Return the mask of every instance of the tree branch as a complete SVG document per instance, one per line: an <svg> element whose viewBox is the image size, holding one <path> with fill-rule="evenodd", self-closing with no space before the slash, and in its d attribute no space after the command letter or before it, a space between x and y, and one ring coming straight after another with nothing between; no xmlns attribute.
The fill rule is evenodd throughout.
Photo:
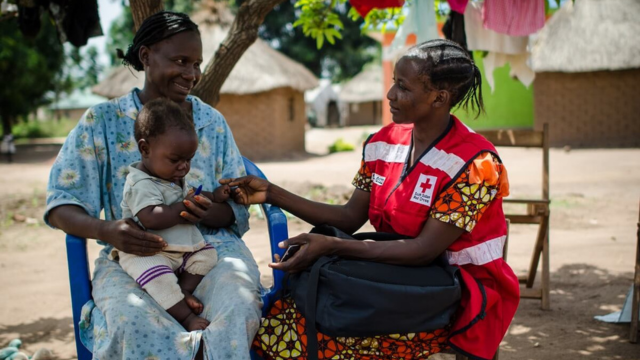
<svg viewBox="0 0 640 360"><path fill-rule="evenodd" d="M146 18L165 9L162 0L130 0L130 7L134 22L134 34L138 30L140 26Z"/></svg>
<svg viewBox="0 0 640 360"><path fill-rule="evenodd" d="M193 91L194 95L198 96L205 102L214 107L219 101L219 92L224 82L238 61L247 49L254 43L258 36L258 28L263 22L266 15L277 5L286 0L248 0L241 5L226 38L220 45L214 56L208 64L200 81Z"/></svg>

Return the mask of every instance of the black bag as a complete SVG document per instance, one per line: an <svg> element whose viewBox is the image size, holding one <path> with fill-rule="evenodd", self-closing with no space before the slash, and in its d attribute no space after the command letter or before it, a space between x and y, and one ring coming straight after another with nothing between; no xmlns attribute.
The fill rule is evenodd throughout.
<svg viewBox="0 0 640 360"><path fill-rule="evenodd" d="M457 267L449 266L442 258L426 267L414 267L394 265L358 260L343 259L335 257L322 257L316 261L312 267L302 272L290 275L291 295L301 313L306 317L307 349L309 359L315 359L317 355L317 330L332 337L356 336L360 337L381 335L430 331L442 328L448 325L456 311L461 297L461 288ZM357 241L368 239L379 241L396 240L407 237L385 233L363 233L350 236L333 227L327 226L317 226L311 232Z"/></svg>

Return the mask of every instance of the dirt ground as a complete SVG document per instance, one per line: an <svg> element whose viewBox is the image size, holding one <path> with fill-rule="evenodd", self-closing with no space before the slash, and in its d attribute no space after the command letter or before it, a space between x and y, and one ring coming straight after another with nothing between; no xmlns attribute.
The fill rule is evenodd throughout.
<svg viewBox="0 0 640 360"><path fill-rule="evenodd" d="M640 359L640 344L629 344L629 324L607 324L594 320L593 316L620 310L631 282L636 245L635 235L640 195L640 149L608 149L574 150L552 149L551 154L551 311L542 311L537 300L522 300L515 318L501 346L500 359ZM0 309L0 348L16 337L22 338L24 351L30 354L43 347L53 350L57 359L75 359L64 235L45 226L41 220L49 168L59 147L54 145L39 145L21 148L13 164L0 163L0 287L3 291ZM321 200L342 201L353 191L350 182L359 164L361 146L353 152L326 155L326 147L339 137L358 145L370 129L359 127L347 129L312 130L307 133L307 155L285 162L267 162L258 164L271 180L299 194ZM541 153L535 149L498 149L508 169L513 197L540 197ZM508 258L516 273L524 273L528 267L536 231L535 226L511 227ZM260 266L264 283L269 284L271 274L266 265L270 257L265 222L255 216L251 222L252 229L245 237ZM309 230L310 226L294 219L289 222L289 233L294 235ZM92 242L89 248L91 259L96 257L99 247Z"/></svg>

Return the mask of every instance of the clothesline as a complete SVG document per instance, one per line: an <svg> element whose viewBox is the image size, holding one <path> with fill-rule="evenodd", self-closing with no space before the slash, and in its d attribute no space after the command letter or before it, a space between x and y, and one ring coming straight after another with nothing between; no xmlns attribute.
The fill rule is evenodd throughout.
<svg viewBox="0 0 640 360"><path fill-rule="evenodd" d="M443 27L444 37L458 43L469 51L482 51L487 53L483 60L485 68L485 77L491 88L494 89L493 71L509 62L512 76L528 86L533 82L535 75L529 63L530 53L529 38L544 27L546 19L546 0L486 0L482 1L464 0L447 0L451 10ZM417 0L408 2L405 21L398 29L391 45L386 53L393 57L403 51L408 36L415 34L418 44L438 37L438 25L435 12L435 0ZM366 1L367 7L363 6L364 0L352 0L351 4L359 11L368 11L372 8L379 8L404 5L404 0L384 0Z"/></svg>

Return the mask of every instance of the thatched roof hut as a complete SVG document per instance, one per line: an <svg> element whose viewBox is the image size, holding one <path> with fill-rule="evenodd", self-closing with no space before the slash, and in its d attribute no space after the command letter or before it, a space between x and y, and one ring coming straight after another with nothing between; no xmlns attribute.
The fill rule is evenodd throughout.
<svg viewBox="0 0 640 360"><path fill-rule="evenodd" d="M264 40L258 39L247 50L239 60L221 88L220 101L216 107L226 118L233 132L241 152L246 156L254 160L285 157L292 152L304 152L304 128L306 121L304 97L304 91L318 86L318 78L301 64L273 49ZM199 25L203 44L203 57L207 63L226 36L233 17L227 9L218 3L211 3L192 15L192 19ZM94 93L111 98L123 95L135 87L142 88L144 81L144 73L132 74L132 70L125 67L119 67L109 74L107 78L91 89Z"/></svg>
<svg viewBox="0 0 640 360"><path fill-rule="evenodd" d="M534 85L535 128L541 128L544 122L550 123L550 142L552 146L597 147L619 147L640 146L640 123L637 119L640 108L638 97L640 90L640 42L636 39L640 31L640 0L579 0L574 3L568 0L552 17L538 35L532 46L531 65L536 74Z"/></svg>
<svg viewBox="0 0 640 360"><path fill-rule="evenodd" d="M382 102L384 98L383 72L381 66L376 64L372 64L365 67L365 69L353 78L344 84L340 92L339 97L345 111L342 111L343 117L343 124L348 126L353 125L365 125L382 124Z"/></svg>

